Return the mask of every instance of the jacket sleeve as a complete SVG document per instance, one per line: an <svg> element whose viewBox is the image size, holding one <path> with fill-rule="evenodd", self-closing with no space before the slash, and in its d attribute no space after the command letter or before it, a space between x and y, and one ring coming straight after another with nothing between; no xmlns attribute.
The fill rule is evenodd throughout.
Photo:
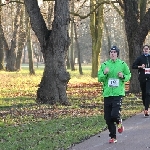
<svg viewBox="0 0 150 150"><path fill-rule="evenodd" d="M105 76L104 71L104 70L106 66L104 63L103 63L100 68L98 72L98 82L104 82L106 79L108 75L106 74Z"/></svg>
<svg viewBox="0 0 150 150"><path fill-rule="evenodd" d="M122 80L125 82L129 81L131 77L131 73L129 68L127 64L124 62L124 72L123 70L124 78Z"/></svg>
<svg viewBox="0 0 150 150"><path fill-rule="evenodd" d="M138 67L140 64L140 57L138 57L134 62L132 66L132 69L140 69Z"/></svg>

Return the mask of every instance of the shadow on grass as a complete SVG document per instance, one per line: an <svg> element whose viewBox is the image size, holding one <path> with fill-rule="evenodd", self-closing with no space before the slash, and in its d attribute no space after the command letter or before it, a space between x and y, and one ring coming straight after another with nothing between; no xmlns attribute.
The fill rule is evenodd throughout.
<svg viewBox="0 0 150 150"><path fill-rule="evenodd" d="M27 106L32 106L36 105L35 100L28 97L19 97L11 98L13 97L9 98L3 98L1 99L0 110L4 110L14 108L20 108L26 105Z"/></svg>

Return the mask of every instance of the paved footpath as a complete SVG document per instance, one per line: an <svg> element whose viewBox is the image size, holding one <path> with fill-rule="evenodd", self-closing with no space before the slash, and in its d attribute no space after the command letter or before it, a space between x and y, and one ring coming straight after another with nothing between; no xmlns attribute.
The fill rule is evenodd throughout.
<svg viewBox="0 0 150 150"><path fill-rule="evenodd" d="M68 150L150 150L150 116L148 117L144 117L143 112L141 113L136 115L123 121L123 124L125 128L125 131L121 134L117 133L117 143L110 144L108 143L109 139L108 133L109 134L108 130L107 130L96 135L81 143L77 144Z"/></svg>

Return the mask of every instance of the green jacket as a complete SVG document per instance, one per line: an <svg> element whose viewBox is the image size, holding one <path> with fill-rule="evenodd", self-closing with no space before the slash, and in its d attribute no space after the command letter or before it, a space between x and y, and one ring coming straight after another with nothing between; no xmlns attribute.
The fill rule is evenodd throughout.
<svg viewBox="0 0 150 150"><path fill-rule="evenodd" d="M103 63L102 64L99 71L98 72L98 81L103 83L103 95L104 97L115 96L125 96L125 82L129 81L131 77L131 74L129 68L125 62L119 59L116 59L116 61L112 61L111 59ZM124 78L119 78L118 75L119 72L122 72L124 76ZM109 70L108 74L106 74L105 76L104 71L106 67L110 69Z"/></svg>

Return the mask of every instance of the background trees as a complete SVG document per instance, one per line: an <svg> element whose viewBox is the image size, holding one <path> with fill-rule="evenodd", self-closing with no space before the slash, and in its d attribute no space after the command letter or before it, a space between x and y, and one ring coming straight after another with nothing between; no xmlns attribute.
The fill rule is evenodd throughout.
<svg viewBox="0 0 150 150"><path fill-rule="evenodd" d="M129 60L131 65L135 59L140 55L142 51L141 50L144 43L145 43L146 37L147 36L150 29L150 8L149 10L148 8L146 12L146 6L148 6L147 1L138 1L140 2L134 0L130 1L124 0L124 10L125 26L128 43L129 49ZM138 92L141 90L137 87L139 87L137 83L138 83L137 78L137 71L136 73L133 69L132 71L132 76L130 86L130 92Z"/></svg>
<svg viewBox="0 0 150 150"><path fill-rule="evenodd" d="M4 61L7 70L12 71L21 70L21 62L29 62L29 73L34 74L34 63L35 61L38 67L38 62L43 59L45 64L45 68L43 76L47 76L48 78L43 77L39 90L37 98L40 101L44 103L51 103L50 101L56 102L62 101L62 97L64 96L64 102L67 101L65 90L66 85L69 80L69 76L66 70L66 58L72 67L72 70L76 69L75 58L78 58L80 72L82 75L82 65L83 63L92 65L91 76L96 78L100 63L107 59L108 59L108 51L112 45L117 45L120 49L120 57L124 60L131 66L136 57L141 53L141 46L145 43L149 44L149 38L148 34L149 30L149 1L135 0L128 1L126 0L107 1L89 0L86 1L82 0L78 1L78 0L66 2L68 7L70 7L70 17L67 8L62 5L62 7L56 5L59 1L41 1L38 6L37 0L35 0L29 5L27 0L25 1L19 0L15 2L11 1L6 6L1 0L1 21L0 36L2 44L0 46L0 69L4 70ZM132 77L130 85L130 92L139 92L137 77L137 71L132 70ZM65 27L62 20L58 20L62 26L55 22L57 19L57 15L62 15L57 12L57 6L60 9L65 9L68 18L65 18L67 22ZM48 85L44 84L48 79L55 80L59 79L53 84L51 80ZM49 89L57 89L55 94L48 93ZM26 13L24 1L29 14L29 19ZM68 30L71 34L72 40L69 40L68 35ZM72 48L71 52L68 52L70 42L71 42L70 48ZM56 40L57 36L60 38L58 44ZM49 95L48 98L43 97L42 95ZM69 21L72 26L68 29ZM42 94L44 90L48 94ZM60 95L60 91L63 91L63 95ZM18 5L20 9L16 10ZM79 49L81 55L78 55ZM57 85L61 85L62 87L56 86ZM54 56L52 52L57 55ZM36 5L32 5L33 2ZM67 57L71 55L71 58ZM59 65L61 61L62 65ZM59 74L59 69L61 70Z"/></svg>
<svg viewBox="0 0 150 150"><path fill-rule="evenodd" d="M141 53L141 48L145 41L147 36L150 29L150 23L149 25L150 15L149 16L150 9L148 9L148 1L144 1L140 0L141 1L131 0L132 1L124 0L108 1L106 2L102 0L102 1L91 0L91 10L91 14L90 18L94 20L94 26L96 23L94 14L97 10L101 8L98 6L102 6L104 2L107 7L109 4L109 8L114 8L123 19L125 26L126 36L128 36L123 38L126 39L127 37L127 41L129 50L129 65L131 66L133 62ZM130 84L130 92L138 92L140 91L138 79L138 75L136 70L132 70L130 66L132 76ZM109 32L107 30L106 34L111 33L109 37L109 39L110 39L108 43L115 44L122 48L123 48L120 44L120 35L117 31L117 35L114 34L114 29ZM92 38L92 46L96 45L93 37L99 32L93 32L93 29L95 29L95 26L91 28ZM96 55L97 51L97 49L96 48L92 48L92 56ZM114 21L114 24L117 24L117 30L118 28L118 22L116 18L117 17L113 17ZM98 65L94 64L96 65L91 66L96 69ZM93 76L93 78L95 73L94 69L92 69ZM85 18L83 16L77 15L81 18ZM127 48L127 44L125 42L125 48ZM105 25L106 29L110 30ZM111 38L112 37L114 42L112 42ZM98 22L102 17L98 19ZM128 49L124 50L128 52ZM100 48L98 50L100 53ZM97 62L97 58L93 57L95 58ZM96 11L94 10L94 13L93 11L94 8ZM111 47L109 46L108 50ZM99 42L101 42L100 39Z"/></svg>

